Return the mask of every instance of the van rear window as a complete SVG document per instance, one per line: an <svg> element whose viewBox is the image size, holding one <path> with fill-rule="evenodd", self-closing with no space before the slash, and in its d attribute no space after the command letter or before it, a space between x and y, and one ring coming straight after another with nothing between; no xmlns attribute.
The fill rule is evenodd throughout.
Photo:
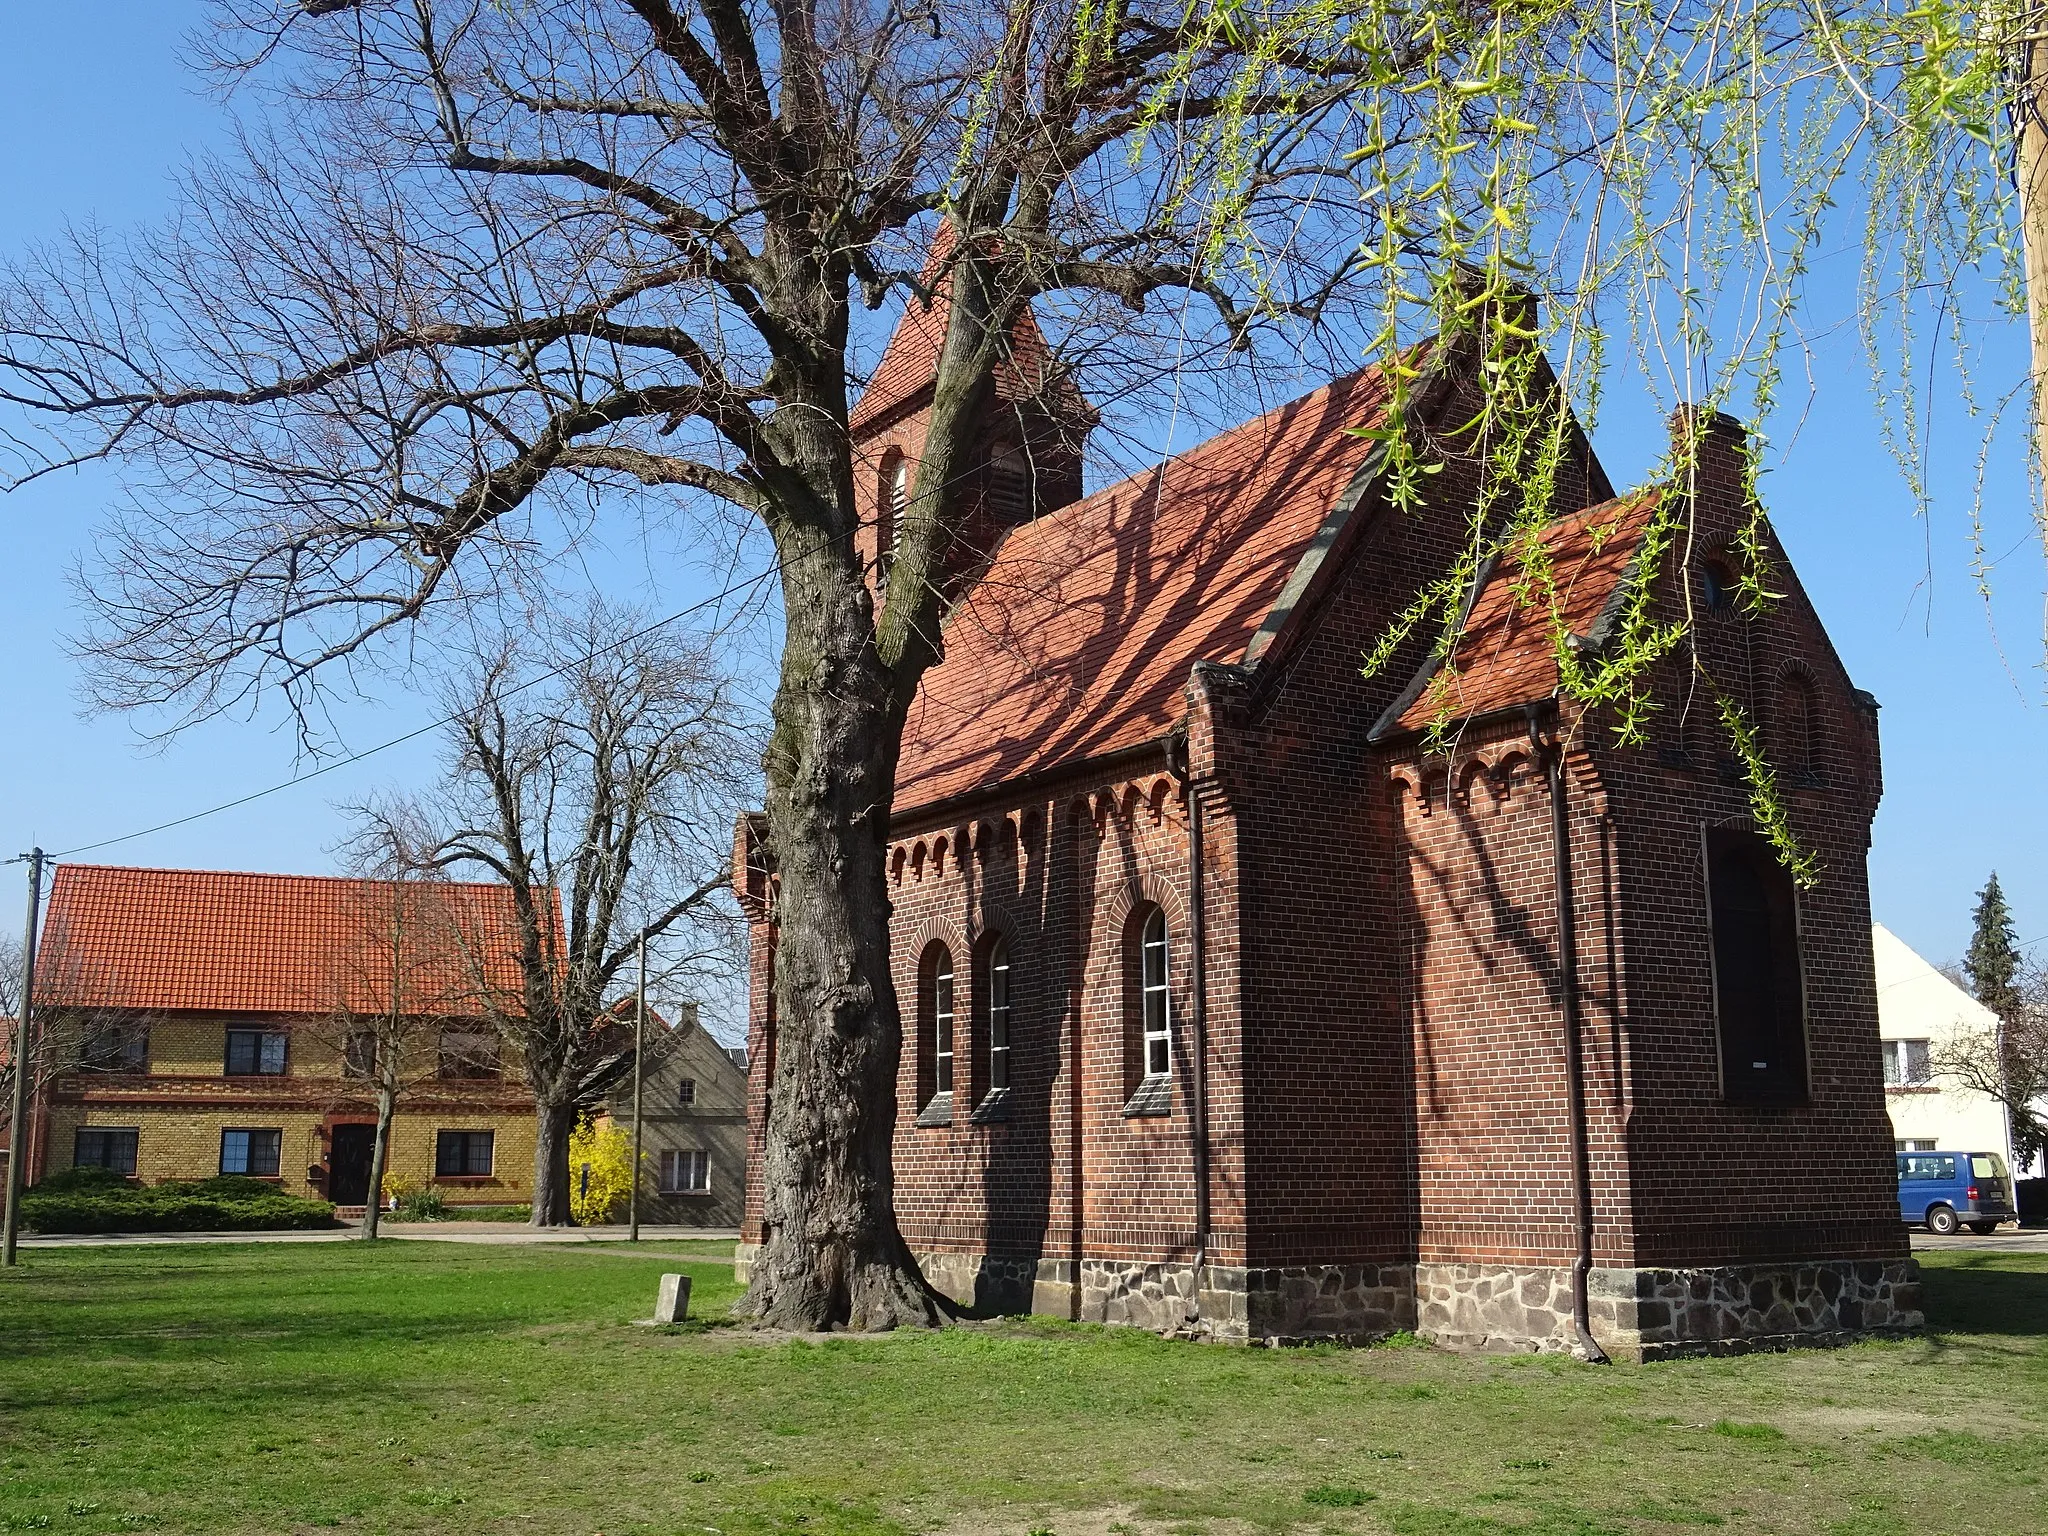
<svg viewBox="0 0 2048 1536"><path fill-rule="evenodd" d="M1971 1167L1972 1177L2005 1179L2007 1175L2007 1168L2003 1158L1997 1154L1973 1154L1971 1158Z"/></svg>

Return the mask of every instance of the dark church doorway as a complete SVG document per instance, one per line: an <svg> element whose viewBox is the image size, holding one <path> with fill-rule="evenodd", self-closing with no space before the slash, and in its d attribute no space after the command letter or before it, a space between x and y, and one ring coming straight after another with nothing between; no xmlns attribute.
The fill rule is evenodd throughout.
<svg viewBox="0 0 2048 1536"><path fill-rule="evenodd" d="M362 1205L367 1204L375 1127L370 1124L335 1125L331 1130L327 1199L338 1205Z"/></svg>

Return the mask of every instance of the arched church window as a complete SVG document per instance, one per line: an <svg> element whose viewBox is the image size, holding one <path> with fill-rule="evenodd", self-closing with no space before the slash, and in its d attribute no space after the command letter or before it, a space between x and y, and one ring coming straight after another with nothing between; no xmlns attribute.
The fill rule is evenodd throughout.
<svg viewBox="0 0 2048 1536"><path fill-rule="evenodd" d="M954 1075L955 1002L953 961L950 949L943 942L933 942L920 957L918 997L919 1028L918 1032L919 1126L951 1124Z"/></svg>
<svg viewBox="0 0 2048 1536"><path fill-rule="evenodd" d="M910 470L908 460L899 451L891 449L884 459L882 466L882 483L878 509L877 548L878 575L880 582L886 583L895 560L909 503L910 493Z"/></svg>
<svg viewBox="0 0 2048 1536"><path fill-rule="evenodd" d="M988 1061L987 1086L991 1094L1006 1091L1010 1083L1011 1023L1011 976L1009 947L1005 939L998 937L989 950L987 964Z"/></svg>
<svg viewBox="0 0 2048 1536"><path fill-rule="evenodd" d="M1126 1031L1126 1116L1170 1114L1171 1110L1172 1058L1171 1046L1172 1012L1169 969L1170 931L1164 909L1148 902L1133 911L1126 933L1127 1018Z"/></svg>
<svg viewBox="0 0 2048 1536"><path fill-rule="evenodd" d="M1815 784L1820 779L1815 696L1807 679L1794 671L1780 678L1777 703L1778 749L1785 773L1796 783Z"/></svg>

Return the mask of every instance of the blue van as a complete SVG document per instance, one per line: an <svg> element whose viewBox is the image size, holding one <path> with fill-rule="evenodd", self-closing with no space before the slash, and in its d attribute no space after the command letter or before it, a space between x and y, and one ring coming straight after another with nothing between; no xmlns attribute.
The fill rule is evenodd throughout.
<svg viewBox="0 0 2048 1536"><path fill-rule="evenodd" d="M1990 1235L2001 1222L2015 1219L2010 1176L2004 1158L1995 1152L1899 1152L1897 1156L1901 1218L1909 1225L1924 1224L1930 1232L1947 1236L1966 1224L1979 1235Z"/></svg>

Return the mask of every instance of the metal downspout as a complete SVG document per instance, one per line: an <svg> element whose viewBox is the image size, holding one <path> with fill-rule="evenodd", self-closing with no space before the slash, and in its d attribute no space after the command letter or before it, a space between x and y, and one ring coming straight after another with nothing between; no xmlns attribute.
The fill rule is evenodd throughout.
<svg viewBox="0 0 2048 1536"><path fill-rule="evenodd" d="M1554 698L1530 707L1526 724L1531 745L1545 762L1551 805L1554 892L1557 916L1562 1022L1565 1048L1570 1130L1570 1174L1576 1221L1576 1245L1572 1282L1576 1352L1588 1363L1607 1363L1609 1358L1590 1333L1589 1282L1593 1244L1593 1211L1590 1183L1576 936L1575 901L1563 767L1564 745L1560 738L1546 745L1540 734L1538 721L1546 717L1555 725L1558 713Z"/></svg>
<svg viewBox="0 0 2048 1536"><path fill-rule="evenodd" d="M1198 1322L1201 1316L1201 1293L1206 1266L1210 1225L1209 1152L1206 1117L1206 1055L1207 1051L1206 938L1204 887L1204 819L1200 793L1190 784L1188 797L1189 813L1191 904L1191 940L1193 975L1191 1147L1195 1191L1196 1257L1189 1321Z"/></svg>

